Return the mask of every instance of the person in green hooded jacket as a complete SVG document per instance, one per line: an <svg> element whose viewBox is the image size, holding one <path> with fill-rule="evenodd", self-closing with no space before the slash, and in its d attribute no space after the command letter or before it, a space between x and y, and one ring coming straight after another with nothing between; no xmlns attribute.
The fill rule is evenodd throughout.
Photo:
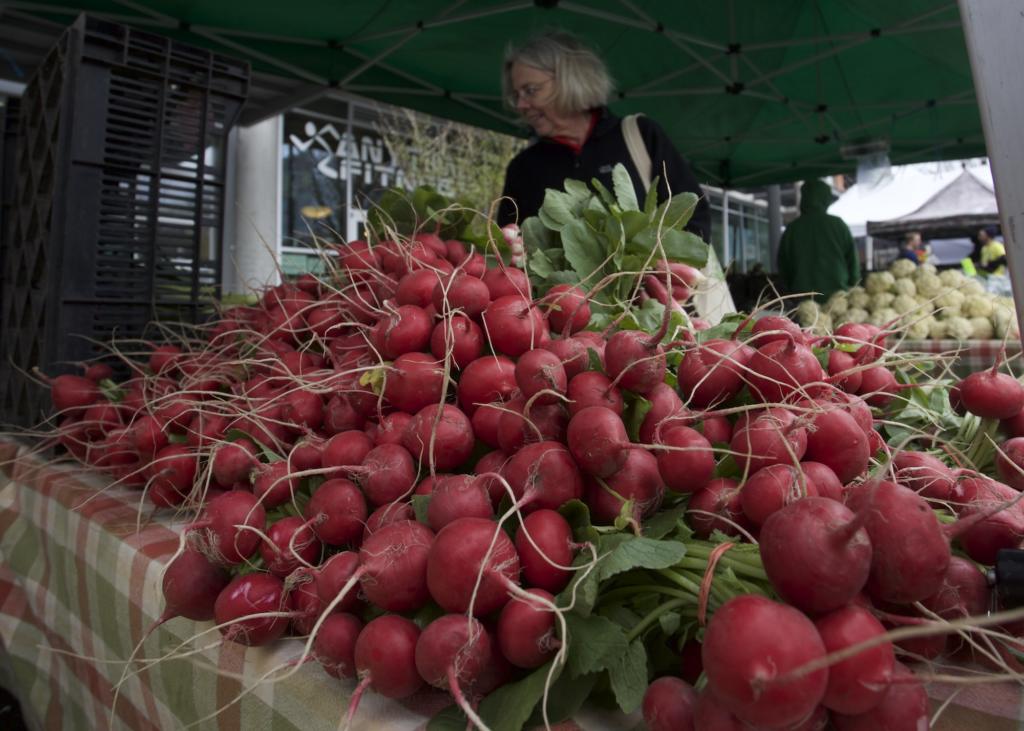
<svg viewBox="0 0 1024 731"><path fill-rule="evenodd" d="M788 292L792 294L817 293L814 299L825 300L835 291L851 288L860 280L860 264L857 249L849 228L842 219L826 212L833 198L830 186L818 179L808 179L801 187L800 215L786 227L781 239L778 257L778 268Z"/></svg>

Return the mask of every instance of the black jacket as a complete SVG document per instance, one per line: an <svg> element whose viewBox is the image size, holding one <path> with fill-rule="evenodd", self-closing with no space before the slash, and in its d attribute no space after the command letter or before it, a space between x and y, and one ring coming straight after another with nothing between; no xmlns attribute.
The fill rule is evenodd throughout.
<svg viewBox="0 0 1024 731"><path fill-rule="evenodd" d="M537 139L512 160L507 169L503 195L513 200L502 200L497 220L501 226L517 221L521 221L537 213L543 202L545 190L551 188L562 190L567 177L588 183L596 176L610 191L612 187L611 171L616 163L624 164L632 177L638 200L642 206L646 195L639 174L632 161L621 130L621 119L603 108L591 134L578 154L564 144L547 139ZM707 240L710 236L710 208L697 180L688 165L660 126L645 116L638 118L638 126L652 161L652 175L659 177L658 196L660 202L668 197L663 162L667 170L667 177L673 193L688 191L696 193L700 198L697 208L687 228Z"/></svg>

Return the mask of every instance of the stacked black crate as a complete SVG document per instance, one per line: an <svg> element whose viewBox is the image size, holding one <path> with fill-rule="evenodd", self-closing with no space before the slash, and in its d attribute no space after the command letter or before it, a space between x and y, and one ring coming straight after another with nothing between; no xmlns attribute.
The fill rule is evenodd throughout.
<svg viewBox="0 0 1024 731"><path fill-rule="evenodd" d="M45 393L24 376L36 365L51 374L74 371L77 363L106 356L116 364L108 346L113 336L130 352L142 350L131 343L157 336L152 321L195 323L203 321L218 290L227 138L248 91L248 64L158 36L82 15L38 68L22 97L18 141L15 200L4 253L0 317L0 410L5 421L26 425L37 422L46 409Z"/></svg>

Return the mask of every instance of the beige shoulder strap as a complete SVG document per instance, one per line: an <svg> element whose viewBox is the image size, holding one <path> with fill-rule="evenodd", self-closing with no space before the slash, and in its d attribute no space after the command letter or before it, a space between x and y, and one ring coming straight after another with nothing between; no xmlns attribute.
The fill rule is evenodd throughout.
<svg viewBox="0 0 1024 731"><path fill-rule="evenodd" d="M641 136L637 120L640 114L633 114L623 117L621 125L625 142L631 158L640 175L645 190L649 189L653 178L652 173L652 160Z"/></svg>

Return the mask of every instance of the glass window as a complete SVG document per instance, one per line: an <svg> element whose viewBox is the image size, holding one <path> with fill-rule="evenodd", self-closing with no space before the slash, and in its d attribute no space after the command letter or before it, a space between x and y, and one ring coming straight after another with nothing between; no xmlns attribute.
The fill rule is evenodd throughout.
<svg viewBox="0 0 1024 731"><path fill-rule="evenodd" d="M348 197L348 173L343 164L345 157L345 136L348 132L347 120L323 117L300 112L285 114L282 146L283 244L285 248L311 246L315 237L327 240L337 240L346 236Z"/></svg>

